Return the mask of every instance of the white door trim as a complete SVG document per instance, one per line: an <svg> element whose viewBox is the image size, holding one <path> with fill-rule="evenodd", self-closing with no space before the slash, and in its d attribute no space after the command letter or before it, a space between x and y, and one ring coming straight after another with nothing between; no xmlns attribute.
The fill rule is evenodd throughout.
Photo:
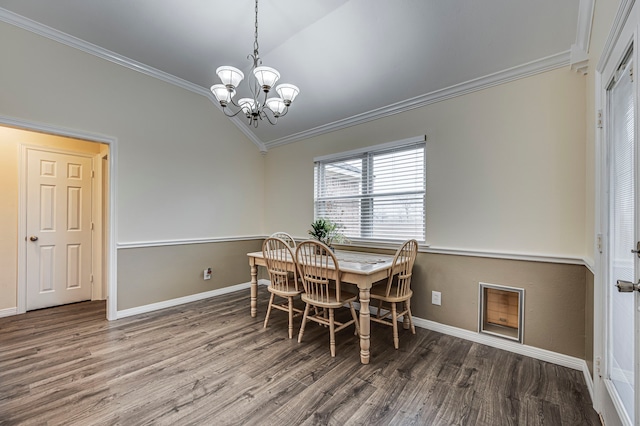
<svg viewBox="0 0 640 426"><path fill-rule="evenodd" d="M633 43L634 49L634 63L637 67L640 48L638 41L638 27L640 23L640 13L634 10L635 0L622 0L596 69L595 78L595 113L596 118L595 141L595 171L594 175L595 201L595 229L594 256L595 262L594 285L594 402L594 407L606 421L615 416L620 424L631 425L630 420L622 414L624 410L613 400L608 401L611 388L609 381L604 379L608 376L606 357L609 326L607 316L608 293L607 288L609 279L607 261L608 232L609 226L609 182L608 137L606 130L607 98L606 94L609 78L618 64L614 63ZM632 22L632 34L625 30L627 22ZM615 407L615 412L606 412L608 407ZM638 92L634 103L638 107ZM636 424L640 419L640 412Z"/></svg>
<svg viewBox="0 0 640 426"><path fill-rule="evenodd" d="M117 138L78 130L69 129L58 126L14 118L0 115L0 124L32 131L86 140L92 142L103 143L109 145L109 183L107 222L107 241L103 242L107 250L107 319L112 320L117 319L117 264L116 241L117 217L116 213L117 185L117 169L118 147ZM25 296L26 286L25 275L26 259L23 255L25 248L24 238L18 237L18 274L17 313L24 313L26 309L26 300ZM26 190L24 176L20 175L19 184L20 203L23 203L22 196ZM18 227L20 235L24 235L26 224L24 219L20 213L18 219ZM24 207L19 207L21 214Z"/></svg>

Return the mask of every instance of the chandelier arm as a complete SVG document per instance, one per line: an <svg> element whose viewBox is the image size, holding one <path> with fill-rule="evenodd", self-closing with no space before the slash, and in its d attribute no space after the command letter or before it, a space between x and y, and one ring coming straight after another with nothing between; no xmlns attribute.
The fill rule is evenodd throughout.
<svg viewBox="0 0 640 426"><path fill-rule="evenodd" d="M280 114L278 118L282 117L286 115L288 111L288 107L285 107L285 110Z"/></svg>
<svg viewBox="0 0 640 426"><path fill-rule="evenodd" d="M231 110L231 109L227 107L223 107L223 111L226 116L231 118L234 117L244 110L240 109L234 113L231 113ZM230 111L230 112L226 112L229 111Z"/></svg>
<svg viewBox="0 0 640 426"><path fill-rule="evenodd" d="M260 117L262 118L266 118L266 119L271 125L275 125L277 123L278 119L278 117L273 116L273 121L271 118L266 112L266 110L272 111L269 108L265 107L263 111L261 111Z"/></svg>
<svg viewBox="0 0 640 426"><path fill-rule="evenodd" d="M236 102L234 98L230 98L232 99L230 100L231 104L238 108L240 108L242 107L238 104Z"/></svg>

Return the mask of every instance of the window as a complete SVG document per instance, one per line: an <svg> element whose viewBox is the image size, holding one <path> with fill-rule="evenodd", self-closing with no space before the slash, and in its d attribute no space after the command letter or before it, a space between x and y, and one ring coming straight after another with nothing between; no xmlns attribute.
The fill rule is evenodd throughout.
<svg viewBox="0 0 640 426"><path fill-rule="evenodd" d="M414 238L421 242L425 242L425 201L426 191L425 136L391 143L354 151L315 159L314 198L315 218L325 218L339 224L344 235L353 240L370 240L390 241Z"/></svg>

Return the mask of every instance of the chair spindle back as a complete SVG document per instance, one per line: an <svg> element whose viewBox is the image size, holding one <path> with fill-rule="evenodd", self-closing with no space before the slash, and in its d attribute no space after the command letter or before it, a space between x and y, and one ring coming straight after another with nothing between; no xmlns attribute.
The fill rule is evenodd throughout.
<svg viewBox="0 0 640 426"><path fill-rule="evenodd" d="M291 235L285 232L275 232L269 237L278 238L282 240L291 248L295 250L296 246L296 242L295 241Z"/></svg>
<svg viewBox="0 0 640 426"><path fill-rule="evenodd" d="M295 263L295 256L290 246L283 240L279 238L269 237L263 242L263 255L266 262L269 275L273 288L280 291L285 291L294 288L298 291L297 269L296 267L291 275L291 262Z"/></svg>
<svg viewBox="0 0 640 426"><path fill-rule="evenodd" d="M407 295L410 289L413 268L417 253L418 244L416 240L413 239L405 241L395 254L392 265L391 274L388 281L386 293L387 297L391 296L400 297ZM390 294L394 280L395 279L397 284L394 289L396 294Z"/></svg>
<svg viewBox="0 0 640 426"><path fill-rule="evenodd" d="M329 302L331 296L335 297L339 302L341 299L340 288L341 284L339 266L337 259L329 247L318 241L312 240L308 240L299 244L296 251L296 259L298 264L299 272L307 297L319 302ZM331 282L335 282L335 291L331 286Z"/></svg>

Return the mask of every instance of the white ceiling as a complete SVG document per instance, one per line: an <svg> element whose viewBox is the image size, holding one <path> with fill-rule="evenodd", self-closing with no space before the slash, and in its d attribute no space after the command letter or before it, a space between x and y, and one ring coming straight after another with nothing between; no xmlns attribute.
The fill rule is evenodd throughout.
<svg viewBox="0 0 640 426"><path fill-rule="evenodd" d="M534 68L568 65L570 49L580 35L579 13L586 0L261 0L259 7L259 45L263 63L281 71L281 81L296 84L302 90L285 117L274 127L262 121L257 129L243 129L259 145L274 146L384 115L424 102L439 93L446 94L453 86L461 88L496 74L508 77L511 70ZM132 60L205 89L219 82L214 70L221 65L233 65L248 73L251 63L246 56L253 51L254 0L244 0L0 0L0 19L10 22L29 21L29 28L47 26L44 32L66 34L114 53L125 61ZM212 107L211 114L223 114L217 108Z"/></svg>

